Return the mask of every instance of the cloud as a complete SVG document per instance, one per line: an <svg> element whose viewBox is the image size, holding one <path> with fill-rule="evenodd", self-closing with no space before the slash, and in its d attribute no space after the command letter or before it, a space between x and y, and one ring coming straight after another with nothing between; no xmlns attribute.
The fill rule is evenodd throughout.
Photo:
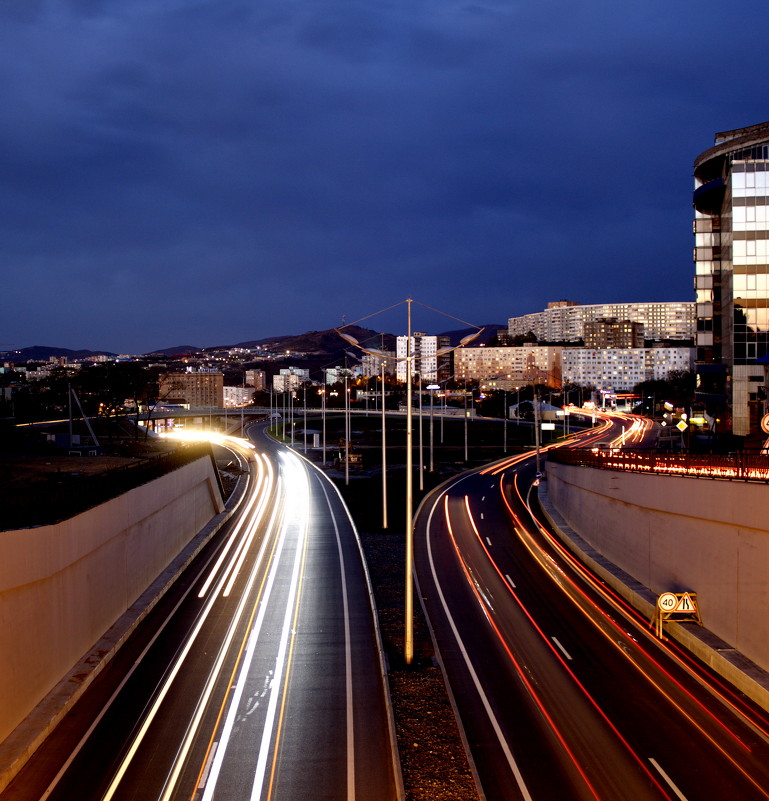
<svg viewBox="0 0 769 801"><path fill-rule="evenodd" d="M414 0L375 5L361 0L204 1L174 0L55 0L0 5L0 259L17 272L11 287L25 299L33 286L36 300L8 318L4 339L39 339L37 332L72 330L73 307L85 342L61 344L142 350L179 340L221 341L235 317L253 327L241 340L297 328L323 328L326 310L361 305L365 311L408 292L470 309L472 318L499 320L543 306L553 292L587 301L642 299L666 286L666 299L691 299L691 162L717 131L764 120L765 78L753 65L764 56L759 26L730 31L716 2L652 2L634 7L610 2ZM709 60L706 54L715 43L733 58ZM60 299L67 290L72 307L62 311Z"/></svg>

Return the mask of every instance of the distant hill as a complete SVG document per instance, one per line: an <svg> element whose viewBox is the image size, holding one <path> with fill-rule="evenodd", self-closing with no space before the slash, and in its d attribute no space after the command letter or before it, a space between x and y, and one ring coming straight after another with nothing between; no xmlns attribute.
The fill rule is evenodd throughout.
<svg viewBox="0 0 769 801"><path fill-rule="evenodd" d="M507 325L493 324L488 324L480 327L484 329L479 337L469 343L469 347L476 347L487 344L495 337L498 330L507 330ZM461 329L444 332L440 336L448 336L452 345L457 346L462 338L475 332L478 329L470 328Z"/></svg>
<svg viewBox="0 0 769 801"><path fill-rule="evenodd" d="M88 357L103 355L111 357L118 355L107 351L75 350L58 347L41 346L37 345L16 350L0 351L0 353L9 360L18 362L33 361L46 361L50 358L56 358L65 357L71 360L81 360Z"/></svg>
<svg viewBox="0 0 769 801"><path fill-rule="evenodd" d="M231 348L267 348L271 350L305 354L305 358L315 361L324 360L329 362L344 357L345 351L356 352L360 357L360 352L341 337L334 328L321 331L310 331L297 335L274 336L227 345L202 348L191 345L183 345L153 350L143 355L162 357L176 357ZM65 357L71 360L81 360L88 357L102 355L113 357L118 354L105 351L77 350L44 346L34 346L10 351L0 351L0 355L11 361L45 361L53 357ZM344 326L344 332L354 337L365 347L394 351L396 346L396 336L353 325ZM470 344L476 346L488 343L504 325L490 324L485 326L482 334ZM472 328L443 332L439 335L449 337L452 345L458 345L461 339L477 330ZM295 360L293 356L287 355L287 360Z"/></svg>
<svg viewBox="0 0 769 801"><path fill-rule="evenodd" d="M341 338L335 329L329 329L321 331L310 331L303 334L269 338L256 341L238 343L237 347L251 348L268 346L272 349L300 352L310 355L338 355L352 346ZM357 326L349 325L344 328L344 332L356 338L362 345L381 349L384 338L384 350L395 350L395 337L389 334L384 334Z"/></svg>
<svg viewBox="0 0 769 801"><path fill-rule="evenodd" d="M143 355L152 356L178 356L197 353L202 349L196 346L186 345L184 346L177 346L155 350Z"/></svg>

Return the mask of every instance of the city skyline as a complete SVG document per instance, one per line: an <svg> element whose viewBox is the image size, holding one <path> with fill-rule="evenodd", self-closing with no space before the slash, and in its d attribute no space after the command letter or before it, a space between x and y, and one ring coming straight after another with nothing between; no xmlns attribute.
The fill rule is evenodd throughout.
<svg viewBox="0 0 769 801"><path fill-rule="evenodd" d="M0 9L4 98L1 110L3 308L0 349L45 345L135 354L183 344L205 347L340 326L411 297L478 325L504 322L564 297L582 303L693 301L693 159L712 144L714 133L767 121L761 17L769 13L738 1L725 21L722 5L712 2L626 6L605 2L522 5L501 2L392 4L377 9L362 3L262 4L256 9L232 0L214 3L60 2L18 3ZM385 320L375 327L399 334L403 327ZM728 19L752 19L752 25L728 25ZM716 45L729 58L707 58ZM423 326L434 334L458 326Z"/></svg>

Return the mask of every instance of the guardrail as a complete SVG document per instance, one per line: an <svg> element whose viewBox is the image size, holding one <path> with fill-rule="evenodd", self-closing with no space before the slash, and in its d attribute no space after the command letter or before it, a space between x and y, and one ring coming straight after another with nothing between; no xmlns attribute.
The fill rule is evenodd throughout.
<svg viewBox="0 0 769 801"><path fill-rule="evenodd" d="M548 452L547 461L611 470L716 479L769 482L769 455L738 452L731 454L676 454L618 449L589 449L561 448Z"/></svg>

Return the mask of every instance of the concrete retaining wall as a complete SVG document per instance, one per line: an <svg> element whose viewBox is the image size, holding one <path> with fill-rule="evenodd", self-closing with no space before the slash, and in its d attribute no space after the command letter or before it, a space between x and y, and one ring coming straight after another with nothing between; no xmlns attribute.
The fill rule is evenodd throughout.
<svg viewBox="0 0 769 801"><path fill-rule="evenodd" d="M570 526L605 557L656 593L696 591L704 626L764 669L769 671L769 485L763 484L617 472L553 463L548 464L548 493L553 504Z"/></svg>
<svg viewBox="0 0 769 801"><path fill-rule="evenodd" d="M136 600L194 536L224 507L210 458L202 458L57 525L0 532L0 743L4 739Z"/></svg>

